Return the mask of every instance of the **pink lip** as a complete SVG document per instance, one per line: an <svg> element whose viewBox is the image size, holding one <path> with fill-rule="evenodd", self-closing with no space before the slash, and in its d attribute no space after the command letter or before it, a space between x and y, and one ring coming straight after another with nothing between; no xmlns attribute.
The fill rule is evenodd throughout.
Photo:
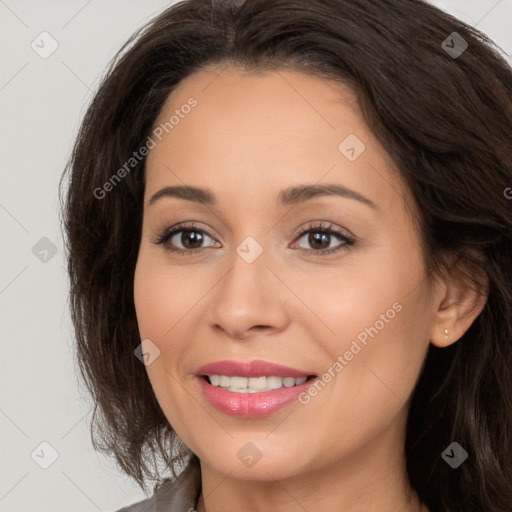
<svg viewBox="0 0 512 512"><path fill-rule="evenodd" d="M255 418L269 415L289 405L317 379L311 379L302 384L288 388L284 387L272 391L252 393L238 393L229 391L224 388L213 386L206 380L205 375L220 375L249 377L268 376L291 377L298 378L314 375L314 372L304 372L296 369L263 361L240 362L232 361L221 361L202 366L196 374L200 388L207 400L218 410L229 415L248 418Z"/></svg>
<svg viewBox="0 0 512 512"><path fill-rule="evenodd" d="M288 388L283 387L272 391L252 393L240 393L228 391L226 388L222 388L211 385L204 377L197 377L201 389L204 395L207 399L215 408L224 413L230 415L248 418L255 418L269 415L283 408L299 398L297 397L318 379L314 378L302 384Z"/></svg>
<svg viewBox="0 0 512 512"><path fill-rule="evenodd" d="M313 372L305 372L289 367L260 360L256 360L245 362L232 361L228 360L224 360L207 364L199 368L196 373L197 376L214 375L223 375L230 376L251 377L268 376L289 377L300 378L316 374Z"/></svg>

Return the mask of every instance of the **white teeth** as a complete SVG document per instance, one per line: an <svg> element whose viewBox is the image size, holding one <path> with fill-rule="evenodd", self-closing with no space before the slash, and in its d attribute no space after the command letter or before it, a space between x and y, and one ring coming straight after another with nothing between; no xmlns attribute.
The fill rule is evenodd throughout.
<svg viewBox="0 0 512 512"><path fill-rule="evenodd" d="M267 385L268 389L278 389L282 387L282 377L271 376L267 378Z"/></svg>
<svg viewBox="0 0 512 512"><path fill-rule="evenodd" d="M247 377L217 375L208 375L212 386L226 388L230 391L242 393L250 393L273 390L282 388L283 386L288 388L302 384L307 380L307 377L296 378L290 377L266 376L246 378Z"/></svg>
<svg viewBox="0 0 512 512"><path fill-rule="evenodd" d="M235 376L230 378L230 388L243 389L247 388L248 384L248 378L244 377L237 377Z"/></svg>
<svg viewBox="0 0 512 512"><path fill-rule="evenodd" d="M219 386L222 387L230 387L231 378L227 376L220 376L219 379Z"/></svg>
<svg viewBox="0 0 512 512"><path fill-rule="evenodd" d="M283 385L286 387L291 387L295 385L295 379L291 377L287 377L283 378Z"/></svg>
<svg viewBox="0 0 512 512"><path fill-rule="evenodd" d="M248 381L248 385L244 386L254 390L265 390L267 387L267 377L263 376L261 377L254 377L247 379Z"/></svg>

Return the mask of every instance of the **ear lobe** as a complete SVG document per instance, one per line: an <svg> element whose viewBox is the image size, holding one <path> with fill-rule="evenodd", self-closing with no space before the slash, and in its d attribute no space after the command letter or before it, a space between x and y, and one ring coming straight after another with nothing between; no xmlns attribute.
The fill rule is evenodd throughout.
<svg viewBox="0 0 512 512"><path fill-rule="evenodd" d="M430 340L433 345L440 348L444 348L458 341L469 328L484 308L488 295L488 279L484 271L478 267L472 269L473 276L470 277L459 269L452 267L447 276L443 280L435 298L434 306L435 310L430 333Z"/></svg>

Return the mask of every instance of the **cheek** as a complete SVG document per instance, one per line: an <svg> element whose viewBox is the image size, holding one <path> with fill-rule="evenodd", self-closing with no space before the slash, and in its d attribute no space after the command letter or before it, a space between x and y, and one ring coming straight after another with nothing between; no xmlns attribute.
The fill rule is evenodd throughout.
<svg viewBox="0 0 512 512"><path fill-rule="evenodd" d="M327 335L324 339L346 338L357 334L374 323L397 302L402 304L416 300L413 294L415 288L424 288L424 269L418 241L408 233L388 230L387 234L371 242L366 242L345 256L334 268L320 268L313 273L306 268L298 274L291 274L289 278L293 285L294 292L303 299L313 314L306 317L315 317L319 326ZM328 330L333 336L329 337Z"/></svg>
<svg viewBox="0 0 512 512"><path fill-rule="evenodd" d="M158 337L158 333L165 328L162 324L162 311L165 307L164 303L167 299L167 294L163 293L165 286L163 286L162 279L157 279L157 275L150 265L146 264L143 258L139 257L135 272L134 281L134 299L138 325L141 338L148 338L152 339Z"/></svg>
<svg viewBox="0 0 512 512"><path fill-rule="evenodd" d="M348 405L344 415L359 409L363 416L368 413L376 420L374 426L388 422L406 405L417 381L428 349L428 323L425 318L424 295L420 289L407 296L383 292L380 304L373 304L367 308L363 321L354 322L353 317L346 317L350 329L342 339L335 353L343 357L343 369L338 384L338 393Z"/></svg>
<svg viewBox="0 0 512 512"><path fill-rule="evenodd" d="M356 268L348 268L319 280L315 278L315 288L304 282L297 294L305 294L308 287L308 304L316 315L308 315L308 330L313 333L324 359L325 372L330 369L335 374L333 390L348 407L340 406L340 415L350 414L350 409L371 410L376 414L378 410L385 416L402 407L408 399L418 378L429 345L428 290L419 253L415 259L410 251L408 261L390 250L388 255L382 250L380 259ZM342 366L331 368L337 360Z"/></svg>
<svg viewBox="0 0 512 512"><path fill-rule="evenodd" d="M179 404L187 401L180 394L182 390L182 386L178 384L176 377L175 362L180 350L179 344L173 342L173 349L168 351L166 342L172 334L172 327L184 313L179 311L183 302L181 291L172 278L171 272L162 271L161 265L157 265L150 259L145 251L141 250L135 271L134 280L134 299L138 325L141 339L150 339L160 350L159 356L145 368L156 397L165 415L174 426L175 419L183 417L183 411L180 411Z"/></svg>
<svg viewBox="0 0 512 512"><path fill-rule="evenodd" d="M201 297L200 290L190 284L193 278L188 270L186 274L178 269L163 265L161 261L157 262L142 250L141 250L135 271L134 282L134 300L138 324L141 337L153 338L163 340L173 327Z"/></svg>
<svg viewBox="0 0 512 512"><path fill-rule="evenodd" d="M200 299L205 290L190 285L190 271L186 273L156 261L149 252L142 249L139 255L134 277L134 298L137 320L141 339L150 339L160 350L159 356L146 369L157 398L168 418L182 417L174 408L181 403L186 403L189 398L184 392L182 383L178 382L184 378L182 362L187 359L189 334L186 329L191 327L187 320L187 314Z"/></svg>

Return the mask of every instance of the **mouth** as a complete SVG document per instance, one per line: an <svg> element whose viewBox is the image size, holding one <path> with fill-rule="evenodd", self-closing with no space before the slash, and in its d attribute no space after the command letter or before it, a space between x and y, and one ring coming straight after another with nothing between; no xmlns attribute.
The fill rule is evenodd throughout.
<svg viewBox="0 0 512 512"><path fill-rule="evenodd" d="M196 374L196 378L201 392L205 399L217 410L227 415L242 418L250 418L254 419L266 417L294 403L296 407L300 403L300 398L318 379L317 375L274 365L270 365L275 370L269 369L269 363L237 365L238 371L228 371L233 365L229 363L215 364L216 369L222 368L223 373L209 373L213 369L206 367L206 373ZM257 368L264 366L268 373L258 374Z"/></svg>
<svg viewBox="0 0 512 512"><path fill-rule="evenodd" d="M224 360L206 364L198 369L195 374L201 392L206 400L219 411L225 414L242 418L258 418L267 416L299 400L301 395L317 380L317 375L311 371L305 371L295 368L261 360L243 361Z"/></svg>

